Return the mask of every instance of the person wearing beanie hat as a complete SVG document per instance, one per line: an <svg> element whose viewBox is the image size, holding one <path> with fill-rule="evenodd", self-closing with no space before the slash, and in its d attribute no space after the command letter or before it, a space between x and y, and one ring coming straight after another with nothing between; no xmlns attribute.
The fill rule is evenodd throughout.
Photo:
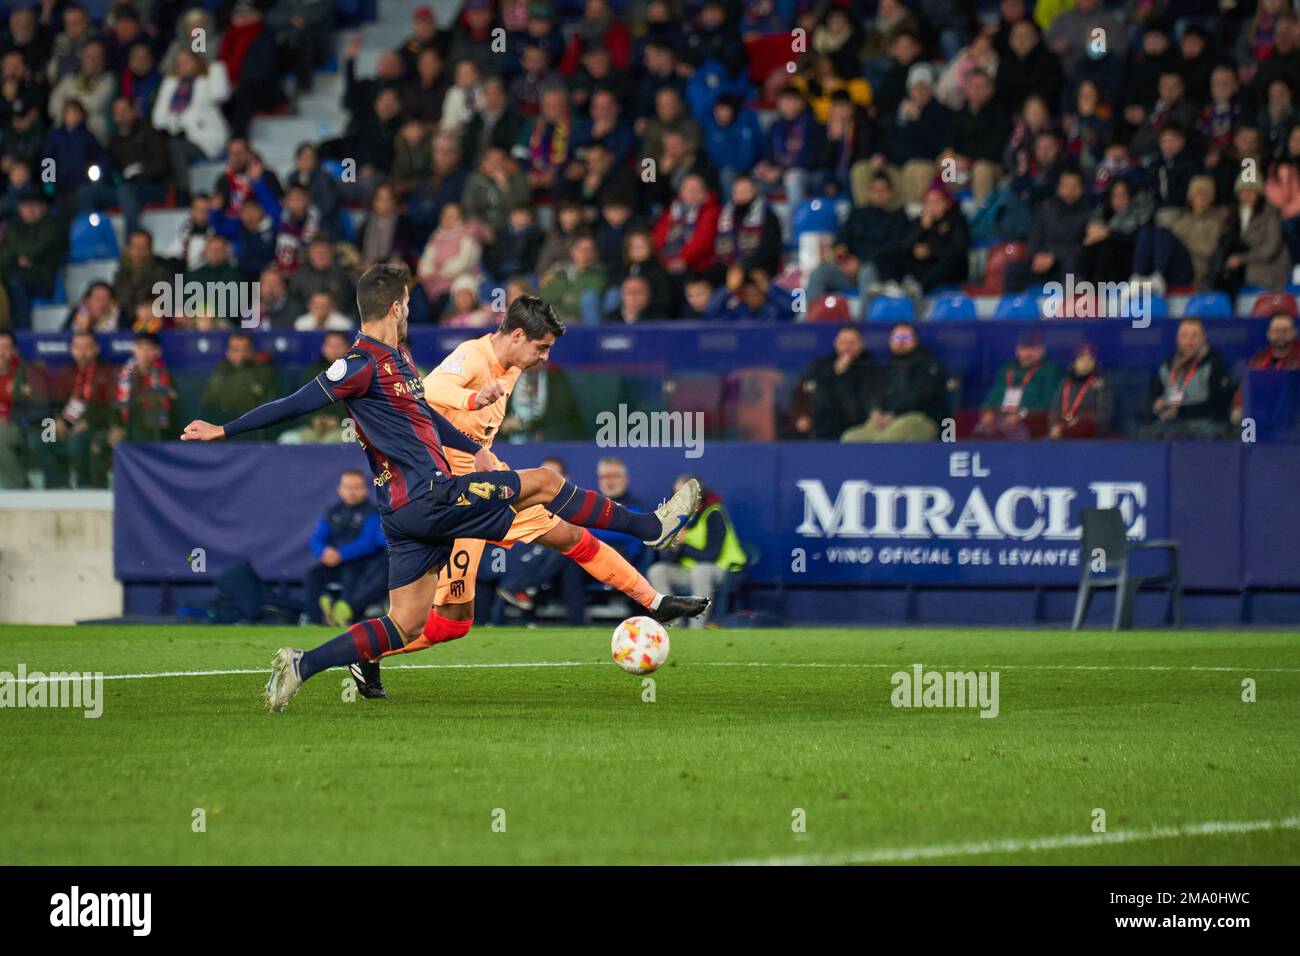
<svg viewBox="0 0 1300 956"><path fill-rule="evenodd" d="M1024 440L1042 435L1047 430L1047 417L1053 398L1057 393L1061 375L1057 366L1046 357L1042 333L1034 328L1021 333L1017 342L1014 359L1004 364L994 375L992 385L982 405L980 420L973 433L976 437Z"/></svg>
<svg viewBox="0 0 1300 956"><path fill-rule="evenodd" d="M1218 286L1233 294L1244 285L1279 291L1287 285L1290 269L1290 257L1285 241L1279 212L1265 200L1260 183L1243 176L1235 182L1236 215L1229 217L1227 246L1220 249L1222 264L1217 271Z"/></svg>
<svg viewBox="0 0 1300 956"><path fill-rule="evenodd" d="M1071 439L1094 438L1105 434L1109 429L1112 410L1112 398L1098 364L1095 348L1089 342L1083 342L1076 348L1073 359L1059 385L1048 411L1048 437L1052 439Z"/></svg>
<svg viewBox="0 0 1300 956"><path fill-rule="evenodd" d="M900 202L905 205L918 200L926 186L935 176L935 164L941 152L952 143L953 112L934 99L935 70L928 63L919 62L912 65L908 71L905 95L892 115L880 117L886 126L885 153L890 165L902 170L896 177Z"/></svg>
<svg viewBox="0 0 1300 956"><path fill-rule="evenodd" d="M1227 229L1228 208L1215 205L1214 179L1207 175L1196 175L1188 183L1186 205L1170 218L1165 218L1173 210L1161 210L1154 221L1155 228L1138 232L1131 282L1150 282L1156 294L1164 294L1166 287L1192 285L1205 289L1212 285L1212 260Z"/></svg>

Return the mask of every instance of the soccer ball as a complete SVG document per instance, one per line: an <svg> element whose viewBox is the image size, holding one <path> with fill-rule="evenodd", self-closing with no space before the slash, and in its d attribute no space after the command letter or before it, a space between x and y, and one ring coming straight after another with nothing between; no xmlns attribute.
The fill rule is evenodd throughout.
<svg viewBox="0 0 1300 956"><path fill-rule="evenodd" d="M627 672L638 675L652 673L665 662L669 654L669 639L665 628L658 622L645 615L626 619L615 628L611 642L611 652L614 662Z"/></svg>

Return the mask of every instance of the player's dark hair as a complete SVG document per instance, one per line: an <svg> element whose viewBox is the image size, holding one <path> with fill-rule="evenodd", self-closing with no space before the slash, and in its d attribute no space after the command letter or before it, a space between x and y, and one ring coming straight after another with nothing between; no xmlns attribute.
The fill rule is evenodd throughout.
<svg viewBox="0 0 1300 956"><path fill-rule="evenodd" d="M529 340L539 340L550 334L559 337L565 334L566 327L563 321L559 319L551 305L539 296L521 295L510 306L500 326L500 332L508 333L516 329L522 329Z"/></svg>
<svg viewBox="0 0 1300 956"><path fill-rule="evenodd" d="M401 301L407 288L409 273L405 266L386 264L380 264L372 267L361 276L357 283L357 304L362 323L372 322L382 320L388 313L394 302Z"/></svg>

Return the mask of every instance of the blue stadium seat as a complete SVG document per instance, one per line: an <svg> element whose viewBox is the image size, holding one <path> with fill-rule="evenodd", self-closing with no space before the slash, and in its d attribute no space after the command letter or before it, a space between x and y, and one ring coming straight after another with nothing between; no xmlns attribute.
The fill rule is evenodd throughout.
<svg viewBox="0 0 1300 956"><path fill-rule="evenodd" d="M92 212L77 217L72 223L69 240L70 252L69 261L75 263L85 262L98 259L117 259L120 255L117 241L109 217L105 214Z"/></svg>
<svg viewBox="0 0 1300 956"><path fill-rule="evenodd" d="M1037 319L1041 318L1040 304L1037 295L1031 291L1012 295L1004 295L998 302L994 315L994 319Z"/></svg>
<svg viewBox="0 0 1300 956"><path fill-rule="evenodd" d="M950 293L939 296L934 299L929 319L936 320L972 320L977 318L976 308L973 300L963 293Z"/></svg>
<svg viewBox="0 0 1300 956"><path fill-rule="evenodd" d="M867 317L869 321L883 321L888 322L915 321L915 306L910 298L879 296L871 302Z"/></svg>
<svg viewBox="0 0 1300 956"><path fill-rule="evenodd" d="M50 296L33 296L31 302L32 308L67 305L68 299L62 269L56 271L54 287Z"/></svg>
<svg viewBox="0 0 1300 956"><path fill-rule="evenodd" d="M803 202L792 211L791 228L792 240L796 246L801 235L810 232L836 234L838 224L834 202L826 199L811 199Z"/></svg>
<svg viewBox="0 0 1300 956"><path fill-rule="evenodd" d="M1226 319L1232 316L1232 302L1226 294L1221 292L1204 292L1194 294L1189 297L1184 312L1184 316L1205 319Z"/></svg>

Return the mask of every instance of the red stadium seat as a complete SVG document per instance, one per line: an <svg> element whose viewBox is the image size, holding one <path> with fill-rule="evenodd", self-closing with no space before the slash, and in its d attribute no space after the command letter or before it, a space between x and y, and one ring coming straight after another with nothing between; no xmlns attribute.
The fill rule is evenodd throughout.
<svg viewBox="0 0 1300 956"><path fill-rule="evenodd" d="M1022 242L998 243L989 248L982 282L976 286L967 288L968 294L975 295L989 295L1000 294L1004 291L1006 267L1009 263L1027 261L1028 254L1026 245Z"/></svg>
<svg viewBox="0 0 1300 956"><path fill-rule="evenodd" d="M778 402L778 391L785 384L785 377L780 370L770 367L751 367L734 370L726 377L726 397L724 403L724 419L728 432L734 432L734 438L741 441L770 442L776 439L776 414Z"/></svg>
<svg viewBox="0 0 1300 956"><path fill-rule="evenodd" d="M767 78L776 70L786 70L786 64L798 58L792 53L790 36L787 32L759 37L745 42L750 80L761 89Z"/></svg>
<svg viewBox="0 0 1300 956"><path fill-rule="evenodd" d="M1285 313L1295 318L1298 313L1296 297L1288 293L1263 293L1255 301L1251 310L1251 316L1256 317L1271 316L1278 313Z"/></svg>
<svg viewBox="0 0 1300 956"><path fill-rule="evenodd" d="M842 295L831 294L823 297L813 303L808 312L807 321L814 322L834 322L843 323L851 321L851 314L848 300Z"/></svg>

